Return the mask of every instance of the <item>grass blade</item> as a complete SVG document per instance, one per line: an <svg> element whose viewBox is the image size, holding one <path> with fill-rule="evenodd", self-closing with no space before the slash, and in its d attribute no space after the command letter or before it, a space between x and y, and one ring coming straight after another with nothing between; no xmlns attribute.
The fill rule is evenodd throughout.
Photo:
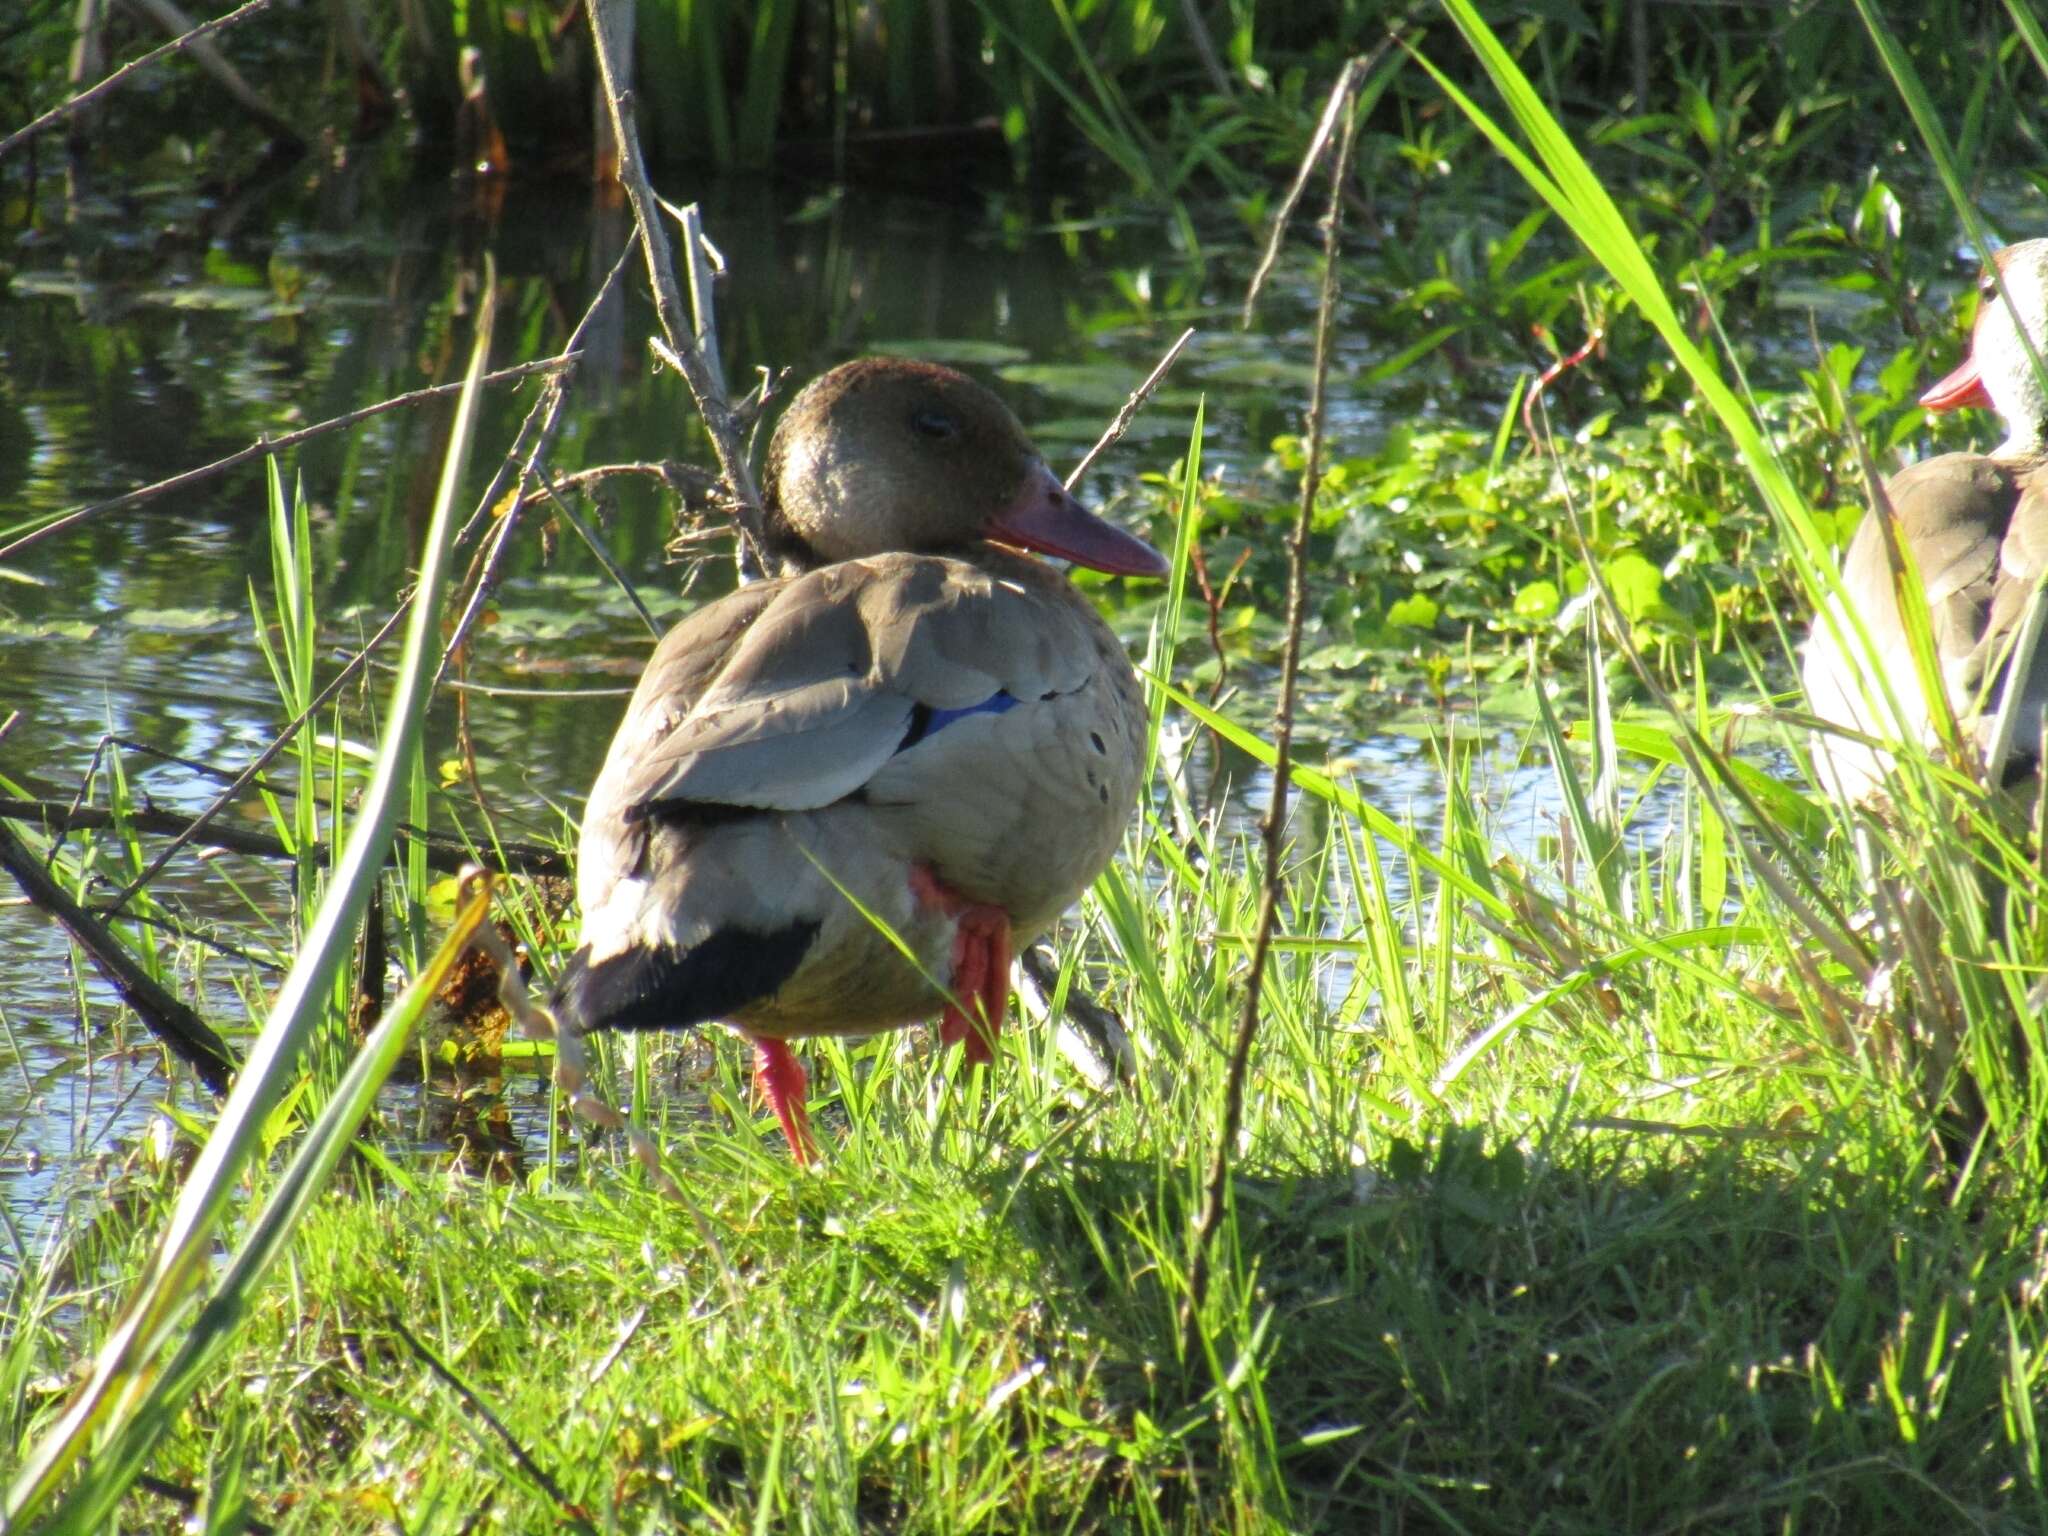
<svg viewBox="0 0 2048 1536"><path fill-rule="evenodd" d="M475 429L478 380L488 351L492 306L487 302L478 319L477 336L422 557L404 653L387 718L390 727L345 849L300 950L211 1136L194 1163L145 1274L94 1363L90 1378L28 1456L5 1496L6 1523L24 1526L49 1497L66 1471L82 1457L102 1424L115 1431L137 1413L179 1318L211 1263L213 1236L245 1165L261 1145L264 1123L292 1078L304 1047L321 1018L385 860L411 760L419 737L438 646L438 621L455 521L455 503ZM110 1482L96 1465L78 1489L81 1499Z"/></svg>

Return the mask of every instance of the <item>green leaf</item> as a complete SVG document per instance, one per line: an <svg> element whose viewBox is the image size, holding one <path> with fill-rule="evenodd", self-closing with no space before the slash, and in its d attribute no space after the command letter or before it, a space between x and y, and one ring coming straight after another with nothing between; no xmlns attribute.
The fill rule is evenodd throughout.
<svg viewBox="0 0 2048 1536"><path fill-rule="evenodd" d="M1517 591L1513 601L1512 612L1516 618L1532 624L1544 623L1556 618L1561 606L1560 593L1555 583L1546 579L1527 583Z"/></svg>
<svg viewBox="0 0 2048 1536"><path fill-rule="evenodd" d="M1628 551L1611 558L1602 564L1603 574L1623 615L1633 624L1660 612L1665 606L1663 594L1663 577L1657 566L1638 552Z"/></svg>
<svg viewBox="0 0 2048 1536"><path fill-rule="evenodd" d="M1390 626L1424 629L1433 628L1441 612L1440 605L1424 593L1413 593L1391 605L1387 610L1386 621Z"/></svg>

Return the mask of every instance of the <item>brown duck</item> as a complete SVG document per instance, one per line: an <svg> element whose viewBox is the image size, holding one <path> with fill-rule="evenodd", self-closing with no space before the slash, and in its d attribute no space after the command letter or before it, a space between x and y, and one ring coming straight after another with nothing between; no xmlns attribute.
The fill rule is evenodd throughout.
<svg viewBox="0 0 2048 1536"><path fill-rule="evenodd" d="M2039 354L2048 343L2048 239L2010 246L1996 254L1984 276L1969 355L1920 399L1932 411L1984 405L1997 411L2007 425L2008 438L1991 453L1949 453L1909 466L1885 483L1900 539L1923 583L1937 661L1951 708L1965 735L1988 748L2002 700L2011 647L2033 591L2048 564L2048 395L2030 360L2025 335ZM1928 700L1920 688L1880 529L1873 515L1860 524L1845 557L1834 621L1814 622L1802 675L1812 711L1831 725L1881 738L1934 740ZM1882 792L1889 754L1845 737L1824 733L1813 742L1817 776L1830 794L1851 803ZM2048 643L2030 657L2010 771L2037 768L2043 713L2048 704ZM1846 603L1859 617L1885 686L1872 680L1843 615Z"/></svg>
<svg viewBox="0 0 2048 1536"><path fill-rule="evenodd" d="M1006 1010L1011 952L1048 927L1107 863L1136 801L1146 717L1131 665L1114 635L1059 570L1017 551L1034 550L1113 573L1158 577L1168 568L1156 550L1085 511L1063 488L1005 405L962 374L927 363L872 358L835 367L796 396L771 439L765 474L770 552L785 572L703 606L664 637L642 676L584 812L578 864L583 935L553 994L562 1023L579 1031L676 1027L722 1020L755 1043L757 1081L800 1162L813 1154L793 1036L873 1032L942 1013L941 1038L983 1063Z"/></svg>

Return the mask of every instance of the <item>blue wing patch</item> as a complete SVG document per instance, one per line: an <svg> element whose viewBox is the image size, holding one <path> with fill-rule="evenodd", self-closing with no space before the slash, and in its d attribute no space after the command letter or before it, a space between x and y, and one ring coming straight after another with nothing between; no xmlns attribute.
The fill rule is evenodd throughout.
<svg viewBox="0 0 2048 1536"><path fill-rule="evenodd" d="M1020 701L1006 691L999 691L988 698L975 704L957 709L934 709L920 702L914 706L908 727L897 751L905 751L958 720L979 714L1000 714L1016 706Z"/></svg>

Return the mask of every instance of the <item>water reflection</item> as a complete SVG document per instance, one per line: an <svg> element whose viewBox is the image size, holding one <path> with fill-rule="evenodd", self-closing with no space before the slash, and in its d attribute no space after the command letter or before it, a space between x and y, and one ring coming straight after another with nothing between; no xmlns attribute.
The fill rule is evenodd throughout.
<svg viewBox="0 0 2048 1536"><path fill-rule="evenodd" d="M575 185L514 185L496 227L485 232L451 212L445 187L372 174L360 162L245 188L231 209L172 190L43 210L0 309L0 543L53 513L191 468L255 442L456 375L486 243L503 284L502 363L558 349L623 247L624 215ZM805 377L847 356L882 348L950 358L994 378L1056 461L1075 458L1183 324L1211 325L1123 450L1096 470L1097 499L1176 458L1199 398L1209 394L1207 461L1243 465L1292 428L1307 347L1305 296L1280 288L1257 337L1233 329L1240 276L1220 257L1202 265L1146 220L1043 221L997 205L853 194L816 197L758 184L663 189L702 200L727 266L719 313L727 377L742 385L770 362ZM108 736L136 797L188 815L212 798L218 782L193 764L239 769L285 721L248 616L272 604L261 464L255 464L86 521L11 558L0 591L0 652L18 721L0 742L0 773L59 801L78 793ZM595 773L628 680L650 644L643 628L566 529L515 541L490 625L472 643L463 678L516 691L469 693L464 723L505 836L554 836ZM53 1210L62 1167L141 1135L160 1090L145 1041L106 987L39 913L0 906L0 1002L16 1062L0 1072L0 1155L8 1207L29 1232ZM443 401L309 442L289 462L309 500L326 666L358 649L403 589L452 407ZM652 316L632 298L594 323L551 464L554 472L695 451L695 430L681 383L652 371L640 345ZM247 858L183 856L155 889L184 922L285 939L291 895L285 871ZM684 612L679 573L662 565L670 509L652 489L626 483L607 495L604 537L664 623ZM535 1113L534 1089L513 1091L513 1120L475 1088L442 1103L415 1085L388 1099L425 1150L465 1144L501 1154ZM1422 742L1397 736L1343 743L1389 811L1427 823L1441 812L1438 771ZM197 950L180 982L232 1034L270 976ZM489 397L479 441L508 444L537 386ZM1345 330L1338 368L1360 373L1386 350L1365 326ZM376 669L343 699L348 719L373 719L384 684ZM435 761L459 751L452 694L429 722ZM1363 393L1341 403L1338 432L1360 439L1378 430ZM1238 771L1242 811L1262 803L1262 780ZM95 871L102 896L125 872Z"/></svg>

